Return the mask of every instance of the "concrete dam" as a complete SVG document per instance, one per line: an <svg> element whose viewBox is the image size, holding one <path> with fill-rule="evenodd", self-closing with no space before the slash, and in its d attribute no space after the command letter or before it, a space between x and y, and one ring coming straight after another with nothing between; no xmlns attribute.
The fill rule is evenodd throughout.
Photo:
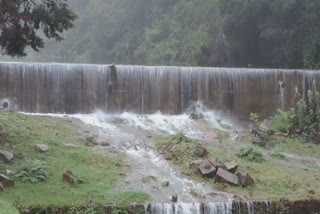
<svg viewBox="0 0 320 214"><path fill-rule="evenodd" d="M12 110L35 113L89 113L97 109L107 113L133 112L140 114L151 114L159 111L165 114L181 114L195 102L201 101L208 109L212 109L240 117L248 118L251 112L259 113L263 117L271 116L277 109L286 109L295 105L298 100L305 97L308 89L315 87L319 90L320 72L311 70L259 69L237 68L170 67L160 66L99 65L73 64L13 63L9 62L0 62L0 104Z"/></svg>

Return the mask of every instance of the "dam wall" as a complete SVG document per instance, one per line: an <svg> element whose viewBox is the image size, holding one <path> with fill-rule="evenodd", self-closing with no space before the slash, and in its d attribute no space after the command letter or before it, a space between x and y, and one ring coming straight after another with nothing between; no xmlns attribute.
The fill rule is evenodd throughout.
<svg viewBox="0 0 320 214"><path fill-rule="evenodd" d="M0 62L0 102L1 106L8 105L8 109L34 113L89 113L97 109L110 113L120 113L126 111L142 114L151 114L159 111L166 114L178 114L182 113L197 101L201 101L203 105L210 109L247 118L251 112L256 112L264 117L272 115L278 109L287 109L294 106L298 100L305 97L308 90L314 87L320 91L320 72L312 70L262 69L234 68L171 67L161 66L100 65L74 64L57 64Z"/></svg>

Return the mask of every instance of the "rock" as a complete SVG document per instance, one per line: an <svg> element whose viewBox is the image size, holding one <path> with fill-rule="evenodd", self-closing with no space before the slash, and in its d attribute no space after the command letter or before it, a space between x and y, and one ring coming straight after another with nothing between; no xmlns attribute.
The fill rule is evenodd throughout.
<svg viewBox="0 0 320 214"><path fill-rule="evenodd" d="M280 132L276 132L273 134L277 137L286 137L287 135L287 134Z"/></svg>
<svg viewBox="0 0 320 214"><path fill-rule="evenodd" d="M202 175L206 177L213 178L215 176L217 169L209 162L211 161L206 160L202 162L199 167L199 170Z"/></svg>
<svg viewBox="0 0 320 214"><path fill-rule="evenodd" d="M38 144L36 145L36 149L39 153L40 152L44 153L49 151L49 147L46 145L42 144Z"/></svg>
<svg viewBox="0 0 320 214"><path fill-rule="evenodd" d="M235 161L231 161L226 163L225 162L224 166L226 170L234 174L236 171L238 167L238 165Z"/></svg>
<svg viewBox="0 0 320 214"><path fill-rule="evenodd" d="M110 146L110 143L109 143L105 141L101 142L98 143L98 144L104 147Z"/></svg>
<svg viewBox="0 0 320 214"><path fill-rule="evenodd" d="M69 144L65 143L63 144L65 147L72 148L79 148L79 146L74 144Z"/></svg>
<svg viewBox="0 0 320 214"><path fill-rule="evenodd" d="M0 175L0 182L4 188L13 187L15 183L15 182L5 175L1 174Z"/></svg>
<svg viewBox="0 0 320 214"><path fill-rule="evenodd" d="M222 167L221 166L217 158L209 158L208 161L216 168Z"/></svg>
<svg viewBox="0 0 320 214"><path fill-rule="evenodd" d="M194 154L196 156L201 158L205 157L208 153L208 152L204 146L203 146L199 143L198 143L195 149Z"/></svg>
<svg viewBox="0 0 320 214"><path fill-rule="evenodd" d="M0 157L4 159L4 160L8 162L12 160L14 156L13 153L12 153L8 151L4 151L0 150Z"/></svg>
<svg viewBox="0 0 320 214"><path fill-rule="evenodd" d="M198 160L191 162L189 166L189 170L191 174L198 174L199 172L199 167L203 161L204 160Z"/></svg>
<svg viewBox="0 0 320 214"><path fill-rule="evenodd" d="M255 137L252 143L252 145L264 147L266 146L266 143L261 141L260 139L256 138Z"/></svg>
<svg viewBox="0 0 320 214"><path fill-rule="evenodd" d="M204 115L201 113L192 112L190 115L190 118L194 120L199 120L204 118Z"/></svg>
<svg viewBox="0 0 320 214"><path fill-rule="evenodd" d="M235 175L223 169L219 168L216 174L215 182L220 183L224 182L234 185L239 185L239 178Z"/></svg>
<svg viewBox="0 0 320 214"><path fill-rule="evenodd" d="M74 183L74 179L72 175L72 172L68 171L64 173L63 174L63 181L70 183L68 184L73 184Z"/></svg>
<svg viewBox="0 0 320 214"><path fill-rule="evenodd" d="M171 200L173 203L177 203L178 201L178 195L176 194L174 194L171 199Z"/></svg>
<svg viewBox="0 0 320 214"><path fill-rule="evenodd" d="M6 175L9 176L14 174L14 172L8 169L6 169Z"/></svg>
<svg viewBox="0 0 320 214"><path fill-rule="evenodd" d="M254 180L252 178L249 174L250 173L239 172L241 173L237 173L237 175L239 179L240 184L242 187L246 187L250 186L254 184Z"/></svg>
<svg viewBox="0 0 320 214"><path fill-rule="evenodd" d="M168 187L170 185L169 181L166 181L162 183L163 188L164 187Z"/></svg>

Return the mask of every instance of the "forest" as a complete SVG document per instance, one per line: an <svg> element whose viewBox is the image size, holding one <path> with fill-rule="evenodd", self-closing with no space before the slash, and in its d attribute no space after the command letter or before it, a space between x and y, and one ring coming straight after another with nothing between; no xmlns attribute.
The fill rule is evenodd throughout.
<svg viewBox="0 0 320 214"><path fill-rule="evenodd" d="M51 39L45 41L45 48L36 53L31 49L26 52L28 56L20 59L7 57L1 59L13 60L49 62L87 63L106 64L110 63L123 64L194 66L227 67L294 68L319 69L320 65L320 0L314 0L183 0L69 0L68 4L78 16L74 28L63 34L64 41L60 42Z"/></svg>

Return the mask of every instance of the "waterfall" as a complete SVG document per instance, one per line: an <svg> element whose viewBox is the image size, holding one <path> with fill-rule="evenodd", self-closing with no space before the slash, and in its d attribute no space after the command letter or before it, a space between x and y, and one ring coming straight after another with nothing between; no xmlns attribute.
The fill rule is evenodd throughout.
<svg viewBox="0 0 320 214"><path fill-rule="evenodd" d="M228 202L219 202L197 203L176 203L178 204L164 203L150 204L146 210L146 214L247 214L274 213L275 209L271 201L254 202L248 201L230 201Z"/></svg>
<svg viewBox="0 0 320 214"><path fill-rule="evenodd" d="M51 113L89 113L97 109L111 113L131 112L149 114L160 111L167 114L180 114L195 102L200 101L208 108L236 115L240 117L247 117L252 112L258 113L262 116L269 116L279 108L285 108L293 107L297 101L306 95L308 89L312 88L313 82L320 82L320 72L308 70L262 69L232 68L173 67L163 66L96 65L76 64L68 64L18 63L0 62L0 105L5 101L9 103L9 109L28 112ZM319 91L320 84L314 84Z"/></svg>

